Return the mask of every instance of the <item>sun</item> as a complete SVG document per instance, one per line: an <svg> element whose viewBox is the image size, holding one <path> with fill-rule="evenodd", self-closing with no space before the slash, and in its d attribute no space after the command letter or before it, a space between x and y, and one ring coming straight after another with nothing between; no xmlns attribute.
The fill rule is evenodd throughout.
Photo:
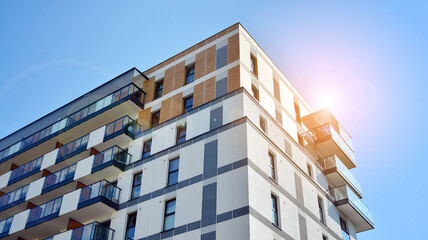
<svg viewBox="0 0 428 240"><path fill-rule="evenodd" d="M324 108L328 108L330 111L336 108L337 106L337 101L336 97L332 94L323 94L320 99L320 103L323 109Z"/></svg>

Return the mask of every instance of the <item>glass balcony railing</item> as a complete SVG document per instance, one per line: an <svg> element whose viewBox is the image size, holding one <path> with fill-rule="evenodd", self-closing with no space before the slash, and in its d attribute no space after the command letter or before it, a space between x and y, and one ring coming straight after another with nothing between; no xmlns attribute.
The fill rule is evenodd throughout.
<svg viewBox="0 0 428 240"><path fill-rule="evenodd" d="M51 219L58 216L59 214L60 209L62 201L62 196L60 197L55 199L38 206L31 208L27 221L26 228L36 225L40 223Z"/></svg>
<svg viewBox="0 0 428 240"><path fill-rule="evenodd" d="M16 182L36 172L40 171L41 163L42 165L43 156L38 158L37 158L19 167L12 170L9 180L9 184Z"/></svg>
<svg viewBox="0 0 428 240"><path fill-rule="evenodd" d="M371 211L358 197L348 186L345 185L340 187L334 188L329 190L329 192L332 197L336 202L342 200L348 200L349 203L366 219L373 225L374 221L373 220L373 216Z"/></svg>
<svg viewBox="0 0 428 240"><path fill-rule="evenodd" d="M122 168L131 162L131 155L127 153L128 152L124 150L117 146L114 146L101 152L95 155L92 170L93 168L92 172L94 172L104 166L112 164L117 164L119 168L120 167Z"/></svg>
<svg viewBox="0 0 428 240"><path fill-rule="evenodd" d="M333 155L319 160L318 162L324 170L328 170L332 168L336 167L337 171L339 171L354 188L356 190L361 194L362 193L361 189L361 185L360 183L350 171L342 162L337 156Z"/></svg>
<svg viewBox="0 0 428 240"><path fill-rule="evenodd" d="M78 208L82 208L83 207L91 204L98 201L108 200L107 204L111 203L116 204L118 204L119 196L120 192L120 188L117 187L109 182L105 180L101 180L101 181L94 183L83 188L82 188L79 200L79 203Z"/></svg>
<svg viewBox="0 0 428 240"><path fill-rule="evenodd" d="M110 123L106 125L106 128L104 137L104 141L105 141L123 133L127 134L129 136L133 139L135 139L138 134L142 133L142 129L140 125L134 120L128 116L125 116L121 118Z"/></svg>
<svg viewBox="0 0 428 240"><path fill-rule="evenodd" d="M13 216L10 217L1 221L0 222L0 238L3 237L7 236L11 227L12 222L13 220Z"/></svg>
<svg viewBox="0 0 428 240"><path fill-rule="evenodd" d="M335 130L332 126L328 123L315 128L309 131L310 135L312 136L315 141L319 140L325 137L331 137L350 158L353 160L355 159L354 153L351 147L345 141Z"/></svg>
<svg viewBox="0 0 428 240"><path fill-rule="evenodd" d="M86 135L75 140L59 148L56 163L57 163L67 158L86 150L89 138L89 134Z"/></svg>
<svg viewBox="0 0 428 240"><path fill-rule="evenodd" d="M49 191L60 186L68 183L72 181L74 177L77 165L77 163L62 169L47 176L46 175L45 181L43 187L42 193L48 192Z"/></svg>
<svg viewBox="0 0 428 240"><path fill-rule="evenodd" d="M75 229L73 229L71 239L69 240L112 240L113 238L114 230L97 222L92 222L94 223L91 223Z"/></svg>
<svg viewBox="0 0 428 240"><path fill-rule="evenodd" d="M20 203L25 201L29 187L29 185L24 185L26 186L21 187L2 196L0 196L0 211L1 211L8 208L12 206Z"/></svg>
<svg viewBox="0 0 428 240"><path fill-rule="evenodd" d="M100 113L111 107L129 99L133 101L138 105L142 107L144 103L144 92L132 83L124 87L91 104L84 108L62 119L34 134L0 151L0 163L5 161L9 158L34 146L48 139L53 136L79 124Z"/></svg>

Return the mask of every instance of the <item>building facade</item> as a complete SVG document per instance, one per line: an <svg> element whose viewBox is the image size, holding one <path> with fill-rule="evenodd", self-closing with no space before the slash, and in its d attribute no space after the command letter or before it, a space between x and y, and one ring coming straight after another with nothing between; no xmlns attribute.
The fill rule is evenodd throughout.
<svg viewBox="0 0 428 240"><path fill-rule="evenodd" d="M0 140L0 239L51 239L55 240L86 239L143 239L147 240L164 239L241 240L254 239L357 239L357 233L375 228L372 214L361 200L362 194L360 185L349 169L356 167L351 137L327 109L314 112L285 77L242 26L239 22L142 73L134 68L10 135Z"/></svg>

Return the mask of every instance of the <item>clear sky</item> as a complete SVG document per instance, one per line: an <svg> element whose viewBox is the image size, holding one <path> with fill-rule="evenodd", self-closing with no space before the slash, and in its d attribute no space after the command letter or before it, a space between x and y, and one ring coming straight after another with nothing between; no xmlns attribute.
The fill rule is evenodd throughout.
<svg viewBox="0 0 428 240"><path fill-rule="evenodd" d="M352 137L357 159L357 168L352 171L362 184L364 201L374 213L376 229L359 234L360 239L368 240L391 239L428 239L428 207L428 161L427 156L428 80L428 3L421 1L209 1L172 1L154 4L150 1L19 1L0 1L0 139L134 66L143 71L229 26L237 22L243 25L315 110L328 106Z"/></svg>

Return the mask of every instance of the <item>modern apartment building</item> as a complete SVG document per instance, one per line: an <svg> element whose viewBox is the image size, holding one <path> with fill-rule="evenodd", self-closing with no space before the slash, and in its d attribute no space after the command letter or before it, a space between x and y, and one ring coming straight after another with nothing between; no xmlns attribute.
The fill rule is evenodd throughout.
<svg viewBox="0 0 428 240"><path fill-rule="evenodd" d="M65 240L89 239L106 240L140 239L149 240L167 239L182 240L199 239L203 240L294 239L357 239L357 233L374 228L372 214L362 201L361 185L350 171L357 164L349 134L328 110L314 111L310 107L243 27L238 23L143 72L133 68L10 135L0 140L0 239L42 239Z"/></svg>

